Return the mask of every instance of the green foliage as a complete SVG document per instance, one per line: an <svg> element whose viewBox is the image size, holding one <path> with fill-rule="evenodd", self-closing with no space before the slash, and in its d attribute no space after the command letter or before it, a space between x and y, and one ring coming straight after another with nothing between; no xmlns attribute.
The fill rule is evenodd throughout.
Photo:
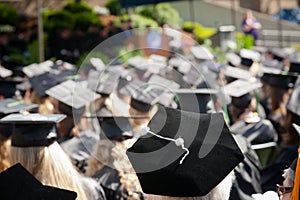
<svg viewBox="0 0 300 200"><path fill-rule="evenodd" d="M252 35L245 35L242 33L238 32L236 35L237 49L238 50L243 48L250 49L254 46L254 39Z"/></svg>
<svg viewBox="0 0 300 200"><path fill-rule="evenodd" d="M95 13L91 12L81 12L83 13L79 13L75 15L74 14L75 28L78 28L82 30L87 31L90 25L93 24L101 26L102 24L100 20Z"/></svg>
<svg viewBox="0 0 300 200"><path fill-rule="evenodd" d="M1 3L0 6L0 24L5 25L3 24L7 25L16 26L18 22L19 18L17 11L12 6L5 4Z"/></svg>
<svg viewBox="0 0 300 200"><path fill-rule="evenodd" d="M34 40L31 44L29 44L27 48L30 55L28 62L28 64L35 63L39 62L39 58L38 45L38 40Z"/></svg>
<svg viewBox="0 0 300 200"><path fill-rule="evenodd" d="M92 8L86 3L82 1L78 3L72 1L72 2L67 3L63 8L63 10L65 10L71 13L76 14L74 13L87 12L92 12Z"/></svg>
<svg viewBox="0 0 300 200"><path fill-rule="evenodd" d="M217 33L217 30L214 28L199 27L201 26L197 27L193 30L193 33L197 42L202 43L203 43L204 40L211 37L213 35Z"/></svg>
<svg viewBox="0 0 300 200"><path fill-rule="evenodd" d="M134 27L137 28L154 27L158 27L158 25L156 21L150 18L145 17L141 15L135 14L133 14L132 17L132 22Z"/></svg>
<svg viewBox="0 0 300 200"><path fill-rule="evenodd" d="M140 6L135 8L135 13L141 15L145 17L150 18L156 21L159 25L168 24L176 27L180 25L182 21L177 10L173 8L170 4L166 3L161 3L154 6L152 5Z"/></svg>
<svg viewBox="0 0 300 200"><path fill-rule="evenodd" d="M189 22L184 22L182 25L182 29L187 32L192 33L193 33L194 29L198 27L202 27L202 25L196 22L187 21Z"/></svg>
<svg viewBox="0 0 300 200"><path fill-rule="evenodd" d="M74 25L74 16L67 11L63 10L48 10L50 11L45 11L43 14L44 22L44 26L45 30L51 34L52 33L57 29L62 29L64 28L73 29Z"/></svg>
<svg viewBox="0 0 300 200"><path fill-rule="evenodd" d="M182 25L182 29L187 32L192 33L193 33L194 36L197 42L201 44L207 39L211 37L212 36L217 33L217 29L213 28L204 27L200 24L196 22L184 22Z"/></svg>
<svg viewBox="0 0 300 200"><path fill-rule="evenodd" d="M132 51L125 47L123 47L119 49L118 55L118 59L124 62L127 62L129 58L137 56L142 56L142 52L140 50L136 49Z"/></svg>
<svg viewBox="0 0 300 200"><path fill-rule="evenodd" d="M105 5L105 7L107 7L112 15L121 15L121 8L120 4L118 0L109 0Z"/></svg>

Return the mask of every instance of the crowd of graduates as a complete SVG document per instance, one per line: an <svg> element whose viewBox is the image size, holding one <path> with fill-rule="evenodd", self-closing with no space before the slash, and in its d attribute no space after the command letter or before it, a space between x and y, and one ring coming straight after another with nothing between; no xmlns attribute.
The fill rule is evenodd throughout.
<svg viewBox="0 0 300 200"><path fill-rule="evenodd" d="M188 199L192 197L199 199L224 200L253 199L260 195L271 195L262 199L280 199L277 194L286 199L299 199L299 189L297 164L299 143L300 110L298 103L300 96L300 68L299 53L296 49L255 47L251 49L242 49L237 52L226 52L226 63L218 63L215 56L204 46L193 43L183 43L186 39L177 40L181 33L168 29L161 29L166 33L170 49L157 56L157 49L148 49L147 55L131 57L125 62L116 58L107 66L98 58L92 58L78 70L73 64L72 59L76 54L74 49L67 45L77 45L81 48L88 44L95 45L110 36L108 32L102 33L100 38L97 31L80 39L80 31L72 40L68 30L62 30L53 42L53 52L59 60L31 64L15 71L3 65L0 69L0 116L0 172L0 182L6 178L11 183L0 187L0 199L10 199L19 195L33 199L34 192L15 193L14 176L9 177L9 171L19 163L42 184L76 192L78 199ZM160 154L148 155L161 149Z"/></svg>

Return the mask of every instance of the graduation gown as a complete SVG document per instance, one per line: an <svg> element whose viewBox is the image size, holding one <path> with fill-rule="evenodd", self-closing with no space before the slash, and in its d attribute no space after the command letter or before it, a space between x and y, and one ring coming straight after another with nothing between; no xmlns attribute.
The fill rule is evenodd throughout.
<svg viewBox="0 0 300 200"><path fill-rule="evenodd" d="M107 166L104 166L102 169L97 172L96 173L92 178L94 178L103 189L107 200L123 200L127 199L127 193L123 185L121 184L119 175L117 171Z"/></svg>
<svg viewBox="0 0 300 200"><path fill-rule="evenodd" d="M88 158L89 158L94 146L99 139L99 135L94 132L90 130L84 130L86 131L82 131L78 137L74 137L61 143L60 144L62 148L71 159L73 163L83 174L86 170L84 169L87 164L87 162Z"/></svg>
<svg viewBox="0 0 300 200"><path fill-rule="evenodd" d="M250 143L243 136L239 135L233 135L235 140L240 148L245 157L245 158L239 165L235 167L234 171L235 175L235 179L233 182L232 190L231 191L229 200L252 200L254 199L250 196L253 194L257 193L261 193L262 191L260 183L261 182L260 169L260 164L259 159L255 152L251 147Z"/></svg>
<svg viewBox="0 0 300 200"><path fill-rule="evenodd" d="M230 129L233 133L244 136L252 145L256 144L260 144L270 142L276 142L278 138L278 137L277 133L272 124L269 120L262 119L257 122L250 123L250 122L243 121L239 121L230 126Z"/></svg>

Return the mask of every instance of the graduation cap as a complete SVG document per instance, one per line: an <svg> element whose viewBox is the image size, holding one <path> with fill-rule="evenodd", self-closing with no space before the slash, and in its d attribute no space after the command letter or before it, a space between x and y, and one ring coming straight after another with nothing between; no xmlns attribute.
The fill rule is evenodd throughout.
<svg viewBox="0 0 300 200"><path fill-rule="evenodd" d="M44 185L41 183L29 172L19 163L17 163L1 173L0 174L0 187L1 199L6 200L16 199L31 200L36 200L40 199L47 200L75 200L77 196L76 192L71 191L54 187Z"/></svg>
<svg viewBox="0 0 300 200"><path fill-rule="evenodd" d="M32 78L30 77L38 76L50 71L52 66L55 64L51 61L49 60L38 64L36 63L34 63L25 67L22 68L23 72L28 76L26 77Z"/></svg>
<svg viewBox="0 0 300 200"><path fill-rule="evenodd" d="M207 194L223 180L244 158L244 157L227 126L221 113L207 114L201 114L160 107L158 111L151 120L145 136L139 138L135 144L126 151L127 155L132 165L135 170L144 193L164 196L181 197L192 197L203 196Z"/></svg>
<svg viewBox="0 0 300 200"><path fill-rule="evenodd" d="M76 116L81 116L85 109L85 105L101 97L101 95L97 94L88 88L82 87L79 82L71 81L73 80L68 80L58 85L53 87L46 91L46 94L56 99L60 102L58 106L59 106L60 111L69 116L75 115Z"/></svg>
<svg viewBox="0 0 300 200"><path fill-rule="evenodd" d="M30 78L29 77L29 81L31 85L33 90L41 97L47 96L46 95L46 90L47 90L60 83L60 80L54 75L48 72L37 76L34 76Z"/></svg>
<svg viewBox="0 0 300 200"><path fill-rule="evenodd" d="M242 60L240 56L235 53L229 52L231 53L227 53L226 56L226 60L227 60L229 65L237 67L241 65Z"/></svg>
<svg viewBox="0 0 300 200"><path fill-rule="evenodd" d="M300 107L299 103L300 97L300 79L298 78L295 84L295 86L292 93L286 106L287 109L298 116L300 116Z"/></svg>
<svg viewBox="0 0 300 200"><path fill-rule="evenodd" d="M205 89L181 89L175 90L172 92L176 93L179 99L179 106L181 110L199 113L205 113L209 110L208 105L208 103L212 101L213 103L216 99L216 96L218 92L217 90L204 88Z"/></svg>
<svg viewBox="0 0 300 200"><path fill-rule="evenodd" d="M130 103L131 107L139 111L146 112L150 111L153 105L157 103L160 99L161 96L164 92L165 91L161 89L154 85L150 84L144 84L142 85L141 85L132 93L131 97L131 101Z"/></svg>
<svg viewBox="0 0 300 200"><path fill-rule="evenodd" d="M90 70L88 77L88 87L94 91L102 95L103 96L108 96L117 88L120 76L117 74L110 71L101 71L101 72L94 70Z"/></svg>
<svg viewBox="0 0 300 200"><path fill-rule="evenodd" d="M175 95L171 93L166 92L169 91L175 90L180 88L180 86L179 84L175 82L162 77L158 75L153 74L148 81L149 84L152 85L158 86L161 89L165 91L161 96L159 100L159 103L165 106L170 106L170 105L172 102Z"/></svg>
<svg viewBox="0 0 300 200"><path fill-rule="evenodd" d="M241 64L245 66L249 67L254 63L252 62L256 62L260 61L261 57L260 53L257 52L252 50L246 49L241 49L239 53L242 60L241 59Z"/></svg>
<svg viewBox="0 0 300 200"><path fill-rule="evenodd" d="M250 80L248 79L252 78L252 76L251 72L248 71L240 68L228 66L224 69L224 72L225 76L232 78L236 80L237 79Z"/></svg>
<svg viewBox="0 0 300 200"><path fill-rule="evenodd" d="M171 65L180 72L180 73L185 74L191 69L192 65L190 62L180 57L174 57L169 60L169 65Z"/></svg>
<svg viewBox="0 0 300 200"><path fill-rule="evenodd" d="M215 57L213 55L206 47L202 46L193 46L190 48L191 52L196 59L203 60L211 60Z"/></svg>
<svg viewBox="0 0 300 200"><path fill-rule="evenodd" d="M250 104L253 97L251 94L251 92L263 86L262 85L260 82L255 82L243 80L237 80L235 81L230 83L224 86L223 89L224 93L230 96L231 98L231 104L238 108L244 109L249 107Z"/></svg>
<svg viewBox="0 0 300 200"><path fill-rule="evenodd" d="M280 61L284 61L288 55L285 49L279 48L273 48L269 50L269 52L272 56L273 54L273 59Z"/></svg>
<svg viewBox="0 0 300 200"><path fill-rule="evenodd" d="M20 101L10 98L8 98L0 101L0 116L5 116L12 113L17 113L21 111L27 111L38 108L38 106L37 104L33 104L25 103L24 101Z"/></svg>
<svg viewBox="0 0 300 200"><path fill-rule="evenodd" d="M11 98L15 96L16 96L16 92L17 90L16 85L21 83L21 81L12 79L0 79L0 96L3 96L5 98Z"/></svg>
<svg viewBox="0 0 300 200"><path fill-rule="evenodd" d="M263 77L264 76L266 78L262 79L271 86L278 88L286 89L293 88L298 76L294 73L282 72L280 74L270 73L264 73Z"/></svg>
<svg viewBox="0 0 300 200"><path fill-rule="evenodd" d="M1 66L0 67L0 78L6 78L13 75L13 71L12 71Z"/></svg>
<svg viewBox="0 0 300 200"><path fill-rule="evenodd" d="M49 146L57 139L58 133L56 124L65 118L65 115L57 114L43 114L45 115L39 114L10 114L0 120L0 124L12 124L13 128L12 129L12 146L21 147Z"/></svg>
<svg viewBox="0 0 300 200"><path fill-rule="evenodd" d="M300 58L299 60L300 53L296 53L292 55L289 58L290 65L289 70L289 72L295 72L300 73Z"/></svg>

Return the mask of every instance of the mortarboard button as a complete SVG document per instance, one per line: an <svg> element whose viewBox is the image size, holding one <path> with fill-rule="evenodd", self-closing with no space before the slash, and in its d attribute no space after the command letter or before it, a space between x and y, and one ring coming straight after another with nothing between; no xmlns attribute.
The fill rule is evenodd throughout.
<svg viewBox="0 0 300 200"><path fill-rule="evenodd" d="M203 196L207 194L216 186L244 159L243 155L232 136L227 126L221 113L209 114L203 114L187 112L173 109L160 107L158 111L151 120L147 131L147 135L138 139L136 143L130 148L126 152L131 163L137 174L140 183L144 192L148 194L177 197L192 197ZM210 151L203 153L202 149L209 149L210 144L212 147ZM215 141L207 140L211 136ZM222 170L219 169L222 165Z"/></svg>
<svg viewBox="0 0 300 200"><path fill-rule="evenodd" d="M10 114L0 120L0 124L5 124L3 125L12 124L13 127L12 130L12 146L21 147L47 146L51 145L56 139L58 135L56 124L65 118L65 115L57 114L49 114L45 115L39 114Z"/></svg>

